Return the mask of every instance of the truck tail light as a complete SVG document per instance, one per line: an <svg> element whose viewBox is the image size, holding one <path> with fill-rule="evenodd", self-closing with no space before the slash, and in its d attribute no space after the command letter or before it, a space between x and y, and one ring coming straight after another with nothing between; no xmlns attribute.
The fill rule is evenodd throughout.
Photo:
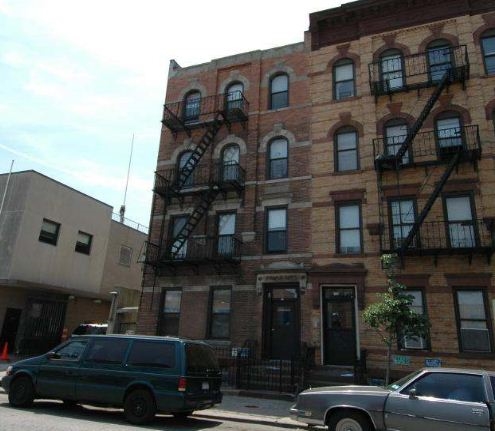
<svg viewBox="0 0 495 431"><path fill-rule="evenodd" d="M179 378L178 387L178 391L180 392L184 392L186 391L187 381L185 377L181 377Z"/></svg>

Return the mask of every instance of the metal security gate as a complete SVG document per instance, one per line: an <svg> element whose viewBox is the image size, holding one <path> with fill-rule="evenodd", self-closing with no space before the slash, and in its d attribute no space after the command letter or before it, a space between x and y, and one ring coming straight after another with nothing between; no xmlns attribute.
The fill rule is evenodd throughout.
<svg viewBox="0 0 495 431"><path fill-rule="evenodd" d="M17 349L18 354L25 355L44 353L59 344L62 332L66 309L66 302L61 300L29 298L26 305L25 312L21 326Z"/></svg>

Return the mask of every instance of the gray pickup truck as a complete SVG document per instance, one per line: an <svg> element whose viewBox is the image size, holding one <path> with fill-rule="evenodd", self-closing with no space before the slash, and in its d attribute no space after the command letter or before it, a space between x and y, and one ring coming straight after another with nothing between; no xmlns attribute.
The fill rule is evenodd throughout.
<svg viewBox="0 0 495 431"><path fill-rule="evenodd" d="M420 369L387 387L369 386L354 386L324 387L305 390L298 395L295 405L291 409L291 415L297 420L310 425L327 425L330 431L491 431L495 431L495 403L494 399L495 373L481 370L450 369L444 368Z"/></svg>

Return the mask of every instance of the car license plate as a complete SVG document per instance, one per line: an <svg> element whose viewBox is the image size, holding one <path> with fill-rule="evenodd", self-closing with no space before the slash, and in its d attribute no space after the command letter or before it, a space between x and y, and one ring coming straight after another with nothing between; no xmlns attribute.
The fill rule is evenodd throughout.
<svg viewBox="0 0 495 431"><path fill-rule="evenodd" d="M202 390L209 390L209 383L207 382L202 382Z"/></svg>

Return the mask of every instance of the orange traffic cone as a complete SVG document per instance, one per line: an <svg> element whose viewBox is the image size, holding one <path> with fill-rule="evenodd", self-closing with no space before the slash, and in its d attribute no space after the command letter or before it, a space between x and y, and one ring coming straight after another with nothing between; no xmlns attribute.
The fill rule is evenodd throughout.
<svg viewBox="0 0 495 431"><path fill-rule="evenodd" d="M0 361L11 361L9 360L8 351L8 342L5 342L3 348L2 353L0 356Z"/></svg>

